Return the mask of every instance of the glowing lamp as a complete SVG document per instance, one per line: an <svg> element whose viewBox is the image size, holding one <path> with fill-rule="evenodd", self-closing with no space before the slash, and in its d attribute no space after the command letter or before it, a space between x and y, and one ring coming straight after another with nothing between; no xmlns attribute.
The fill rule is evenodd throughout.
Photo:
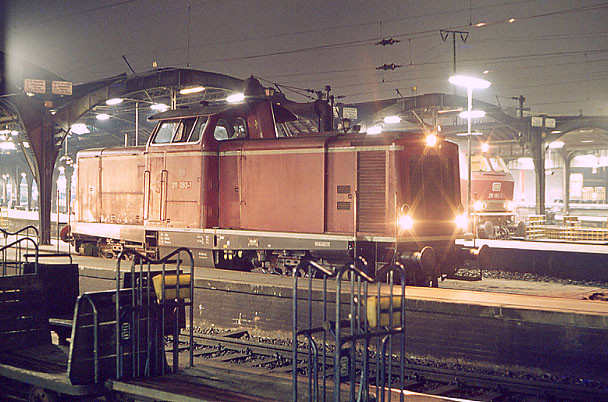
<svg viewBox="0 0 608 402"><path fill-rule="evenodd" d="M204 91L206 89L202 86L193 86L195 87L190 87L181 89L179 92L181 95L185 95L197 93Z"/></svg>
<svg viewBox="0 0 608 402"><path fill-rule="evenodd" d="M238 93L230 95L225 100L229 103L237 103L241 102L245 99L245 95L242 93Z"/></svg>
<svg viewBox="0 0 608 402"><path fill-rule="evenodd" d="M382 133L382 127L379 125L375 125L370 127L367 129L367 134L372 135L376 135Z"/></svg>
<svg viewBox="0 0 608 402"><path fill-rule="evenodd" d="M488 152L490 148L489 144L486 142L485 142L481 144L481 152L484 153Z"/></svg>
<svg viewBox="0 0 608 402"><path fill-rule="evenodd" d="M168 110L169 108L169 106L165 104L161 103L155 103L151 105L150 104L150 108L155 111L159 112L163 112Z"/></svg>
<svg viewBox="0 0 608 402"><path fill-rule="evenodd" d="M72 133L80 135L83 134L90 133L90 131L87 126L83 123L76 123L72 125L70 130L71 130Z"/></svg>
<svg viewBox="0 0 608 402"><path fill-rule="evenodd" d="M401 119L399 116L395 115L390 115L392 116L388 116L384 117L384 123L389 124L395 124L400 123Z"/></svg>
<svg viewBox="0 0 608 402"><path fill-rule="evenodd" d="M491 84L489 81L479 78L470 76L462 75L454 75L449 78L449 82L454 85L467 88L474 89L484 89L488 88Z"/></svg>
<svg viewBox="0 0 608 402"><path fill-rule="evenodd" d="M121 98L109 98L111 99L107 99L105 103L106 103L106 105L112 106L117 105L123 102L123 99Z"/></svg>
<svg viewBox="0 0 608 402"><path fill-rule="evenodd" d="M110 119L110 115L105 113L100 113L96 115L96 119L101 121L105 121Z"/></svg>
<svg viewBox="0 0 608 402"><path fill-rule="evenodd" d="M465 119L472 118L470 119L478 118L482 118L486 115L485 111L481 110L472 110L468 111L464 111L460 113L459 112L459 117L463 119Z"/></svg>
<svg viewBox="0 0 608 402"><path fill-rule="evenodd" d="M438 139L436 135L434 134L428 134L425 139L426 145L430 147L434 147L437 143Z"/></svg>
<svg viewBox="0 0 608 402"><path fill-rule="evenodd" d="M466 230L468 226L468 219L466 214L460 214L456 216L454 222L458 228L462 230Z"/></svg>
<svg viewBox="0 0 608 402"><path fill-rule="evenodd" d="M406 214L401 214L398 219L399 228L402 230L410 230L413 228L414 222L413 218L410 215Z"/></svg>

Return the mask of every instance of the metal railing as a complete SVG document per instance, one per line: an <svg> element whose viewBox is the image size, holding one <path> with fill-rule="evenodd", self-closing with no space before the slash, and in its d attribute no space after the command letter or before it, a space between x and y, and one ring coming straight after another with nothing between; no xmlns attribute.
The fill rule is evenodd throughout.
<svg viewBox="0 0 608 402"><path fill-rule="evenodd" d="M400 262L387 264L378 270L374 279L369 275L367 262L360 256L354 262L335 269L325 267L313 261L307 261L293 270L292 311L292 400L322 401L331 400L383 401L392 399L395 390L403 390L405 378L405 268ZM307 345L306 357L299 360L298 341L303 338ZM306 382L307 397L300 393L299 386ZM330 282L336 283L331 292L327 289ZM301 280L307 281L307 286L298 286ZM393 373L393 366L399 369L399 373ZM396 354L393 350L394 344L399 348ZM404 393L400 391L400 401L404 399ZM306 296L301 295L306 287ZM398 279L401 286L395 286ZM304 371L306 378L300 375Z"/></svg>
<svg viewBox="0 0 608 402"><path fill-rule="evenodd" d="M0 228L0 233L3 238L1 251L2 265L2 276L7 276L7 267L13 266L17 272L22 271L23 265L27 259L26 254L30 254L30 243L36 244L35 250L36 256L38 253L38 248L39 234L38 230L35 226L29 225L13 232ZM14 260L9 261L9 257L8 252L13 248L15 252ZM9 236L15 236L14 241L9 244ZM19 240L25 238L29 238L29 241L22 242Z"/></svg>
<svg viewBox="0 0 608 402"><path fill-rule="evenodd" d="M173 372L177 372L179 365L179 344L180 322L187 306L189 311L189 366L193 365L194 342L193 335L194 261L190 250L180 247L163 258L154 260L131 249L125 249L119 254L115 271L116 289L116 314L115 335L117 340L116 347L116 379L124 378L125 374L123 369L126 357L131 359L131 377L149 376L157 374L165 375L165 347L163 339L167 329L167 322L171 325L173 360ZM129 281L125 280L122 289L129 292L128 302L123 304L124 296L121 300L121 261L131 257L131 263ZM123 350L122 344L124 339L130 340L130 353ZM161 363L156 373L149 364L153 360ZM152 271L153 265L161 265L161 271ZM167 270L167 265L171 265L171 270ZM188 265L190 269L184 272Z"/></svg>
<svg viewBox="0 0 608 402"><path fill-rule="evenodd" d="M34 256L33 271L28 273L38 274L38 268L39 254L38 243L33 238L27 237L21 237L9 243L5 242L4 246L0 247L0 251L2 260L2 267L1 276L19 275L23 275L25 266L30 263L27 259L28 256ZM10 250L14 250L15 254L14 259L10 259L11 256L8 255ZM28 253L28 251L33 249L34 253Z"/></svg>

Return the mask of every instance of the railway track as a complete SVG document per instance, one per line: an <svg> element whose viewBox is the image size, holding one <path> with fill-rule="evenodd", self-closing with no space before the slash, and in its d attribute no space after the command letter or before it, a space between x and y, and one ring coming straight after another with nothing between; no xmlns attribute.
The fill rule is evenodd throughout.
<svg viewBox="0 0 608 402"><path fill-rule="evenodd" d="M558 383L534 378L516 378L503 375L487 374L482 372L441 367L430 362L423 364L406 361L406 390L439 396L486 401L526 400L608 400L608 387L591 384ZM261 368L267 370L268 374L291 373L292 353L291 346L286 342L278 339L254 338L244 329L218 335L204 334L195 335L196 350L194 356L199 361L208 360L246 368ZM330 344L326 359L326 371L330 380L333 372L333 357ZM304 344L299 353L302 358L302 367L306 366L307 350ZM375 359L371 359L370 373L375 373ZM398 373L399 368L393 363L392 373ZM298 363L299 372L306 374Z"/></svg>

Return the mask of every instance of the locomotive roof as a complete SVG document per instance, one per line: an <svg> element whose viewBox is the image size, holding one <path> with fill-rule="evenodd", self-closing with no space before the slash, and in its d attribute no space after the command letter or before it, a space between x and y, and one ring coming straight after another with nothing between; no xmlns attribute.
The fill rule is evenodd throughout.
<svg viewBox="0 0 608 402"><path fill-rule="evenodd" d="M212 104L198 105L191 107L174 109L152 115L147 120L153 121L201 116L206 116L220 113L232 109L236 110L243 109L247 106L244 104L239 104L237 105L225 103L218 104Z"/></svg>

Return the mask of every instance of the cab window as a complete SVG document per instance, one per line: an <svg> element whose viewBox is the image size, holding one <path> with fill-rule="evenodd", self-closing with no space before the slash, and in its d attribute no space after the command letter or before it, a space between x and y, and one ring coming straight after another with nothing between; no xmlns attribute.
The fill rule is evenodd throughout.
<svg viewBox="0 0 608 402"><path fill-rule="evenodd" d="M174 133L179 123L174 121L168 122L163 122L159 128L153 142L155 144L163 144L170 143L173 137L173 133Z"/></svg>
<svg viewBox="0 0 608 402"><path fill-rule="evenodd" d="M245 138L247 137L247 127L245 119L241 117L238 117L231 120L223 119L219 119L216 124L214 132L214 138L219 141L230 139Z"/></svg>
<svg viewBox="0 0 608 402"><path fill-rule="evenodd" d="M183 143L190 142L197 142L200 137L200 132L204 127L206 120L205 116L199 120L200 124L196 118L187 118L180 121L176 121L162 122L154 139L153 144Z"/></svg>

